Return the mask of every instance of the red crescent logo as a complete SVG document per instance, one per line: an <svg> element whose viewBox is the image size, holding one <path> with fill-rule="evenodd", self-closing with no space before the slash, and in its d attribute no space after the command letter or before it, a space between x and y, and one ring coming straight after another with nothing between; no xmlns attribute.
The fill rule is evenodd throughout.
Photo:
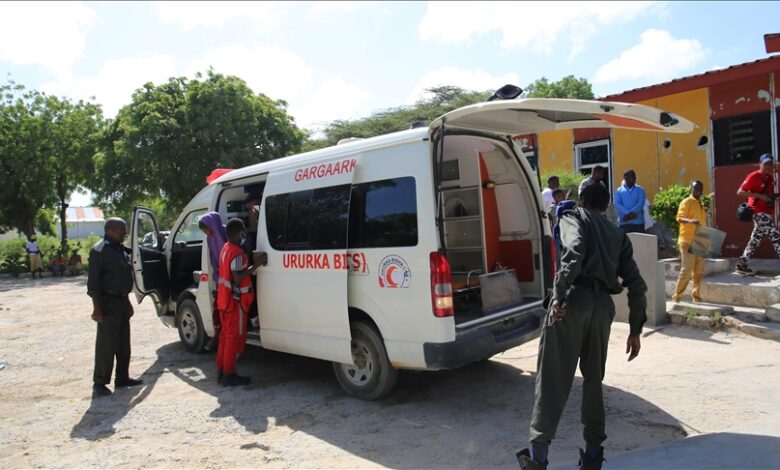
<svg viewBox="0 0 780 470"><path fill-rule="evenodd" d="M394 273L398 266L392 265L387 269L385 276L385 279L387 283L388 287L395 288L399 286L393 281L392 277L393 271Z"/></svg>

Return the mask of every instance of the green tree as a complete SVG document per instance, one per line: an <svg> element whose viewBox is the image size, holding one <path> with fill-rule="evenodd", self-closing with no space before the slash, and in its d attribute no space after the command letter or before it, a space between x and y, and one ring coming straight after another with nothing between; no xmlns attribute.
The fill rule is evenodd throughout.
<svg viewBox="0 0 780 470"><path fill-rule="evenodd" d="M306 150L312 150L336 144L341 139L352 137L367 138L408 129L414 121L425 121L429 122L448 112L461 107L485 101L491 92L469 91L455 86L440 86L426 90L429 96L419 100L414 105L390 108L376 112L365 118L350 121L338 120L331 123L322 131L325 137L320 139L308 140L305 145Z"/></svg>
<svg viewBox="0 0 780 470"><path fill-rule="evenodd" d="M690 195L690 187L677 184L669 186L658 192L656 194L649 209L651 215L655 221L660 223L677 237L679 230L679 225L676 218L680 203ZM701 200L708 215L711 207L711 195L703 194Z"/></svg>
<svg viewBox="0 0 780 470"><path fill-rule="evenodd" d="M569 75L555 82L551 82L545 77L538 79L526 87L523 96L530 98L558 98L581 99L594 99L594 95L591 84L584 78L577 79L573 75Z"/></svg>
<svg viewBox="0 0 780 470"><path fill-rule="evenodd" d="M57 197L61 230L61 242L62 250L67 250L67 228L66 224L67 198L77 189L84 186L94 173L93 158L96 152L98 140L103 123L101 106L81 101L73 103L69 99L46 96L46 115L47 135L46 150L48 154L48 164L52 170L53 186Z"/></svg>
<svg viewBox="0 0 780 470"><path fill-rule="evenodd" d="M98 177L92 188L102 205L115 212L126 212L139 201L166 201L169 213L176 213L204 186L206 177L215 168L238 168L288 155L299 150L305 135L286 111L287 104L253 92L242 79L209 71L206 77L197 74L196 79L172 78L160 85L148 83L134 93L130 104L122 108L114 119L104 129L95 162Z"/></svg>

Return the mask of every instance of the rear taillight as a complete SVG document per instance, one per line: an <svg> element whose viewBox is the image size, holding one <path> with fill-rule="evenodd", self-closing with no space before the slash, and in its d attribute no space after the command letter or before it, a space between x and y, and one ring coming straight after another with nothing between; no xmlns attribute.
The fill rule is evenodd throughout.
<svg viewBox="0 0 780 470"><path fill-rule="evenodd" d="M431 293L433 313L435 317L448 317L454 315L451 278L451 271L449 263L447 259L442 253L436 252L431 252L430 257L431 285Z"/></svg>

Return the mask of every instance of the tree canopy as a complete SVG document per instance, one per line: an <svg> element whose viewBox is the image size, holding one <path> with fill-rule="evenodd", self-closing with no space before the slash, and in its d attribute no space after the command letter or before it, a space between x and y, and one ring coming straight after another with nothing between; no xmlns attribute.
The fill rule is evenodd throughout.
<svg viewBox="0 0 780 470"><path fill-rule="evenodd" d="M311 150L336 144L339 140L350 137L359 137L366 138L398 131L408 129L413 122L420 120L429 122L448 112L461 107L485 101L491 92L470 91L454 86L441 86L426 90L428 96L418 101L413 105L396 107L378 111L367 117L351 121L339 120L333 122L323 129L325 139L311 140L305 144L305 150Z"/></svg>
<svg viewBox="0 0 780 470"><path fill-rule="evenodd" d="M172 78L160 85L148 83L134 93L130 104L122 108L104 130L95 160L98 178L92 188L99 200L114 212L127 212L132 205L145 201L152 205L164 205L170 214L176 214L205 184L205 177L217 168L238 168L288 155L299 150L305 136L288 113L285 101L275 101L262 94L255 94L242 79L209 71L206 77L199 75L194 79Z"/></svg>
<svg viewBox="0 0 780 470"><path fill-rule="evenodd" d="M44 208L54 208L57 204L63 217L66 206L65 201L72 191L86 184L92 172L91 165L95 141L102 122L102 111L98 105L46 95L10 81L0 87L3 97L0 107L0 176L3 182L0 189L0 229L5 230L16 227L29 236L35 233L35 227L40 221L45 226L50 219L50 212Z"/></svg>
<svg viewBox="0 0 780 470"><path fill-rule="evenodd" d="M545 77L536 80L525 88L523 97L547 98L591 99L595 98L590 82L584 78L576 78L572 75L564 77L558 81L551 82Z"/></svg>

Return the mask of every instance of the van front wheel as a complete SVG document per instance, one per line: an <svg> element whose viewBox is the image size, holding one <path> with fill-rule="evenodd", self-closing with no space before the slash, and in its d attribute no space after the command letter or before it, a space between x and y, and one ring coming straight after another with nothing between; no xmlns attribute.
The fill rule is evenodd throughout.
<svg viewBox="0 0 780 470"><path fill-rule="evenodd" d="M188 298L180 302L177 311L176 323L181 341L190 352L197 353L202 352L206 340L206 336L199 309L195 301Z"/></svg>
<svg viewBox="0 0 780 470"><path fill-rule="evenodd" d="M390 363L387 354L381 335L373 328L365 323L354 321L351 325L351 332L352 336L351 347L354 365L333 363L334 371L338 381L344 390L350 395L363 400L377 400L385 397L391 392L397 380L398 372Z"/></svg>

